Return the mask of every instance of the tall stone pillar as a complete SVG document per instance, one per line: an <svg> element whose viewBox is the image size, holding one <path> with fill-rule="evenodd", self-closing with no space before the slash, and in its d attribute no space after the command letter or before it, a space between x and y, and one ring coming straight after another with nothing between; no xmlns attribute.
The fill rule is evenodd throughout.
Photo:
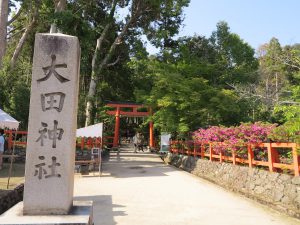
<svg viewBox="0 0 300 225"><path fill-rule="evenodd" d="M61 215L68 214L73 202L74 170L75 151L77 120L78 91L79 85L80 49L77 37L59 34L37 34L35 40L31 89L30 110L29 117L28 136L26 162L24 198L24 214L29 215L50 215L48 214Z"/></svg>

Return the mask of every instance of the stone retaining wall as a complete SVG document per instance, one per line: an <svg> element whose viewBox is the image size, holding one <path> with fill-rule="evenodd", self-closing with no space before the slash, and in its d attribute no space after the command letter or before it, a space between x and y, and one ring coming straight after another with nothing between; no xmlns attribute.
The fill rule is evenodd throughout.
<svg viewBox="0 0 300 225"><path fill-rule="evenodd" d="M23 197L24 185L22 184L18 186L13 190L7 192L7 193L0 197L0 215L19 202L23 200Z"/></svg>
<svg viewBox="0 0 300 225"><path fill-rule="evenodd" d="M300 177L296 177L285 174L271 173L262 169L245 167L226 163L212 162L208 160L195 158L191 156L185 156L169 153L164 158L165 162L187 171L195 175L208 180L230 190L241 193L264 204L266 204L275 209L295 217L300 218Z"/></svg>

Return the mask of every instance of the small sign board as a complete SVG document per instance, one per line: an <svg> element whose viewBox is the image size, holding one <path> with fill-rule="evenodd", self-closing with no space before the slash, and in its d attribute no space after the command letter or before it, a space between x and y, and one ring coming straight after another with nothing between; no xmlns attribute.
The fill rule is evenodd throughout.
<svg viewBox="0 0 300 225"><path fill-rule="evenodd" d="M169 151L170 147L170 142L171 134L162 134L161 137L161 143L160 152L163 153L167 153Z"/></svg>

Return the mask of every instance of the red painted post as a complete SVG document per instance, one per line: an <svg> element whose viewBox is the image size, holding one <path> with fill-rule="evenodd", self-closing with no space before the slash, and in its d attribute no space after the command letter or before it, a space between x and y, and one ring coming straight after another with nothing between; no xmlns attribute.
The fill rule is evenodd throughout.
<svg viewBox="0 0 300 225"><path fill-rule="evenodd" d="M154 136L154 131L153 133L154 128L153 121L150 121L149 124L149 145L152 149L153 148L155 147Z"/></svg>
<svg viewBox="0 0 300 225"><path fill-rule="evenodd" d="M300 162L297 150L297 147L295 143L294 146L292 148L293 161L294 171L295 176L299 176L299 168Z"/></svg>
<svg viewBox="0 0 300 225"><path fill-rule="evenodd" d="M103 149L103 138L99 137L100 144L100 148Z"/></svg>
<svg viewBox="0 0 300 225"><path fill-rule="evenodd" d="M119 139L119 135L120 119L120 107L117 107L116 115L115 118L116 118L115 125L115 130L114 134L113 147L117 147L118 145Z"/></svg>
<svg viewBox="0 0 300 225"><path fill-rule="evenodd" d="M220 161L221 164L223 161L223 157L222 159L223 155L221 151L220 151L219 155L220 157L219 161Z"/></svg>
<svg viewBox="0 0 300 225"><path fill-rule="evenodd" d="M268 154L268 161L269 171L272 172L274 171L273 162L272 148L271 143L269 143L267 144Z"/></svg>
<svg viewBox="0 0 300 225"><path fill-rule="evenodd" d="M205 143L202 142L201 145L201 158L204 159L205 157Z"/></svg>
<svg viewBox="0 0 300 225"><path fill-rule="evenodd" d="M197 153L196 149L197 151L196 146L196 142L195 141L193 142L194 146L194 157L198 156L197 155Z"/></svg>
<svg viewBox="0 0 300 225"><path fill-rule="evenodd" d="M209 143L209 155L210 161L214 161L213 160L212 153L213 155L212 147L212 143Z"/></svg>
<svg viewBox="0 0 300 225"><path fill-rule="evenodd" d="M150 148L154 148L155 147L154 132L154 125L152 119L149 123L149 144ZM152 116L153 115L152 108L149 108L150 116Z"/></svg>
<svg viewBox="0 0 300 225"><path fill-rule="evenodd" d="M273 162L278 163L276 162L280 162L279 157L279 156L278 152L276 148L272 148L272 152Z"/></svg>
<svg viewBox="0 0 300 225"><path fill-rule="evenodd" d="M232 159L233 165L236 165L236 155L235 150L232 150Z"/></svg>
<svg viewBox="0 0 300 225"><path fill-rule="evenodd" d="M13 133L12 130L9 130L8 133L9 133L8 142L8 149L11 150L12 150L13 144L13 135L12 137Z"/></svg>
<svg viewBox="0 0 300 225"><path fill-rule="evenodd" d="M248 147L248 163L250 168L254 167L253 166L253 161L254 155L252 149L251 144L248 144L247 149Z"/></svg>

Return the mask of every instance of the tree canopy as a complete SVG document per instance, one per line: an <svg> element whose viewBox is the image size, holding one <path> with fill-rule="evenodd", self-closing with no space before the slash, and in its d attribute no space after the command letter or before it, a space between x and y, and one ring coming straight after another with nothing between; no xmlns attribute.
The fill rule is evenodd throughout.
<svg viewBox="0 0 300 225"><path fill-rule="evenodd" d="M176 38L184 19L184 8L190 4L188 0L46 0L1 1L0 14L1 19L0 28L0 107L12 114L15 118L21 121L21 129L27 130L34 37L35 33L60 32L79 37L81 48L80 87L78 121L78 127L105 120L110 121L104 114L106 101L134 101L151 106L155 113L150 119L154 120L155 130L184 134L197 129L214 125L237 125L243 122L267 121L295 127L289 129L299 130L300 71L300 45L282 46L275 37L256 51L237 34L232 32L228 24L222 21L217 24L214 32L208 37L198 35ZM159 49L159 54L149 55L146 49L146 40Z"/></svg>

